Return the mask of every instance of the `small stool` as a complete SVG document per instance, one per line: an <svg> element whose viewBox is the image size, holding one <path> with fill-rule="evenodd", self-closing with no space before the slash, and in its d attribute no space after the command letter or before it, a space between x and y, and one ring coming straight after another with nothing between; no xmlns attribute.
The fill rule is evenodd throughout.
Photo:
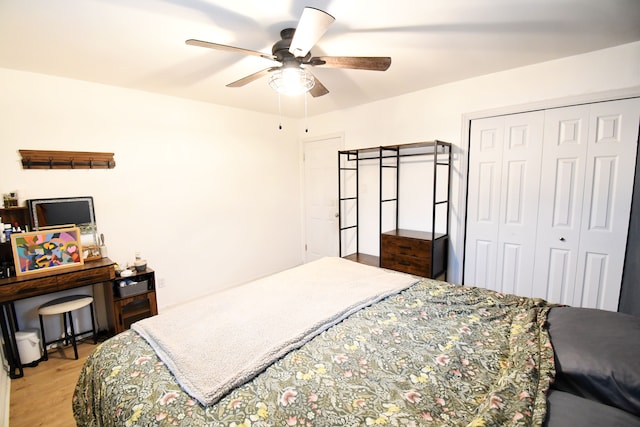
<svg viewBox="0 0 640 427"><path fill-rule="evenodd" d="M62 341L66 344L70 341L73 346L75 359L78 359L78 354L76 342L76 337L91 331L88 330L83 332L75 333L73 322L72 311L82 308L89 305L91 317L94 344L97 344L97 339L93 308L93 297L84 295L73 295L65 297L58 298L41 305L38 309L42 337L43 353L43 360L48 360L47 347L48 344L56 343ZM45 336L43 316L48 315L55 315L62 314L64 322L64 337L59 339L47 342ZM67 332L67 315L71 333Z"/></svg>

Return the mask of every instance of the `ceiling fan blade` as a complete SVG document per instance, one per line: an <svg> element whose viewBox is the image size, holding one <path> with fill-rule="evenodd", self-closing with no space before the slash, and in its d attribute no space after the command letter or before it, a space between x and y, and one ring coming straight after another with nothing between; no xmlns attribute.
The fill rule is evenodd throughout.
<svg viewBox="0 0 640 427"><path fill-rule="evenodd" d="M226 51L248 55L256 56L272 60L277 60L273 55L267 54L257 51L246 49L225 45L204 41L193 39L189 39L184 42L188 45L209 48L213 49Z"/></svg>
<svg viewBox="0 0 640 427"><path fill-rule="evenodd" d="M314 81L315 81L314 85L309 92L313 97L319 97L325 95L329 93L329 90L319 81L315 75L314 76Z"/></svg>
<svg viewBox="0 0 640 427"><path fill-rule="evenodd" d="M327 30L330 25L334 22L335 18L322 10L310 7L305 7L302 14L290 45L289 52L296 57L304 57L317 42Z"/></svg>
<svg viewBox="0 0 640 427"><path fill-rule="evenodd" d="M314 57L310 59L308 63L313 66L317 66L331 68L359 69L364 70L384 71L388 69L391 64L391 57L337 57L325 56L323 57Z"/></svg>
<svg viewBox="0 0 640 427"><path fill-rule="evenodd" d="M241 87L258 79L267 75L272 71L281 67L271 67L249 75L226 85L228 87Z"/></svg>

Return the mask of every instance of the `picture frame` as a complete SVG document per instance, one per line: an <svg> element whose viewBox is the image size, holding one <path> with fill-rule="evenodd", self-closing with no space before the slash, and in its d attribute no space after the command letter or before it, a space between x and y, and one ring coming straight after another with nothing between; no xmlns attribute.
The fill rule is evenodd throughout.
<svg viewBox="0 0 640 427"><path fill-rule="evenodd" d="M92 245L83 245L82 248L82 258L86 261L92 261L97 260L102 258L100 251L100 247L96 245L90 244Z"/></svg>
<svg viewBox="0 0 640 427"><path fill-rule="evenodd" d="M15 233L11 235L11 241L15 270L17 276L57 271L82 266L84 262L80 229L76 227L66 227L22 233Z"/></svg>

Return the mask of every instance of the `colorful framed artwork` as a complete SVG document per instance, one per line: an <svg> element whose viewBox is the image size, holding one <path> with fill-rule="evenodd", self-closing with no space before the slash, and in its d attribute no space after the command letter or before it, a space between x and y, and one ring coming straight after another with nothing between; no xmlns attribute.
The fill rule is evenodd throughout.
<svg viewBox="0 0 640 427"><path fill-rule="evenodd" d="M76 227L69 227L65 228L51 229L32 232L11 234L11 240L16 276L46 272L54 272L62 269L82 266L84 262L83 257L80 229Z"/></svg>

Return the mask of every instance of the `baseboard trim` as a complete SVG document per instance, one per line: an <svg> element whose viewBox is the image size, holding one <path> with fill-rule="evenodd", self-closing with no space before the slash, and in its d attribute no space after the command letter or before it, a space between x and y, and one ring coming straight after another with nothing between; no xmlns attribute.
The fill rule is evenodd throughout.
<svg viewBox="0 0 640 427"><path fill-rule="evenodd" d="M9 425L10 399L11 381L8 373L4 369L0 369L0 407L4 409L0 413L4 415L0 419L0 427L8 427Z"/></svg>

